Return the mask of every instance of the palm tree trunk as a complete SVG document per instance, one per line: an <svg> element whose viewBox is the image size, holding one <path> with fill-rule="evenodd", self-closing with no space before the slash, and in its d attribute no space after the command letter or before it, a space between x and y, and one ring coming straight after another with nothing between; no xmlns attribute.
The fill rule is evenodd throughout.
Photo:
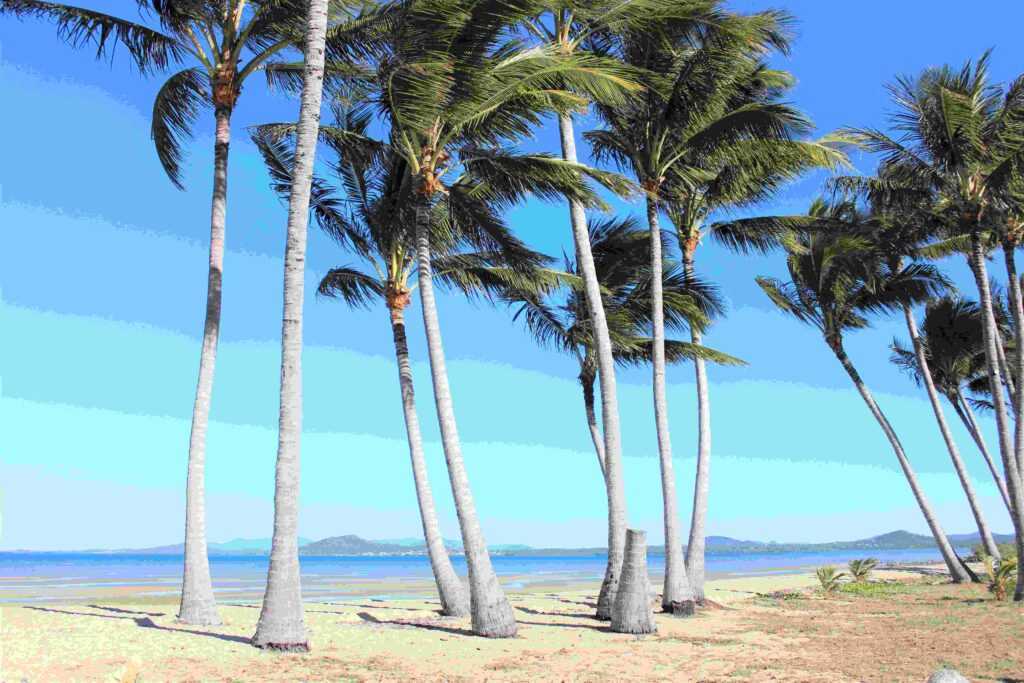
<svg viewBox="0 0 1024 683"><path fill-rule="evenodd" d="M298 651L309 650L304 620L298 552L298 526L300 471L300 446L302 419L302 381L301 364L305 261L310 197L319 124L324 74L328 0L309 0L305 44L305 63L289 204L284 271L279 439L276 465L273 533L266 591L253 642L256 647Z"/></svg>
<svg viewBox="0 0 1024 683"><path fill-rule="evenodd" d="M191 425L186 492L186 512L183 581L178 620L184 623L198 625L221 624L214 596L208 558L205 511L205 452L221 317L223 264L225 244L227 194L227 173L229 150L231 109L218 106L215 111L216 128L215 133L213 192L211 207L211 230L206 310L198 379Z"/></svg>
<svg viewBox="0 0 1024 683"><path fill-rule="evenodd" d="M1003 245L1004 259L1007 275L1011 314L1013 322L1015 340L1014 368L1006 373L1008 380L1017 377L1017 386L1012 391L1015 426L1014 444L1016 461L1018 472L1024 469L1024 325L1024 314L1020 282L1016 270L1014 248L1012 244L1004 241Z"/></svg>
<svg viewBox="0 0 1024 683"><path fill-rule="evenodd" d="M579 378L582 386L587 424L602 475L602 478L606 480L606 470L603 437L596 419L594 385L596 378L592 372L583 370Z"/></svg>
<svg viewBox="0 0 1024 683"><path fill-rule="evenodd" d="M666 391L665 346L663 299L663 264L661 234L656 201L650 194L647 199L647 216L649 228L651 259L650 265L651 290L653 396L662 484L665 543L665 572L662 599L662 609L667 612L673 612L673 603L693 602L694 596L687 578L682 548L669 425Z"/></svg>
<svg viewBox="0 0 1024 683"><path fill-rule="evenodd" d="M1006 355L1005 342L1002 337L1001 333L997 327L995 331L996 346L998 365L1001 375L1002 385L1005 389L1010 402L1010 409L1015 413L1017 409L1017 398L1015 385L1012 372Z"/></svg>
<svg viewBox="0 0 1024 683"><path fill-rule="evenodd" d="M514 637L517 631L514 614L494 571L484 537L480 527L466 470L464 465L450 391L434 294L430 246L430 196L425 188L421 186L417 200L415 219L418 278L421 304L426 334L437 414L448 471L462 536L469 577L472 627L475 634L487 637Z"/></svg>
<svg viewBox="0 0 1024 683"><path fill-rule="evenodd" d="M954 583L961 583L969 580L970 578L952 547L920 485L900 442L895 432L842 347L841 342L826 340L850 377L861 396L885 434L890 443L937 545Z"/></svg>
<svg viewBox="0 0 1024 683"><path fill-rule="evenodd" d="M686 554L687 573L697 602L704 603L705 567L705 542L709 489L711 446L710 403L705 360L695 356L694 361L698 416L698 452L696 466L692 515ZM684 273L688 281L695 277L693 251L688 249L683 255ZM698 327L691 325L691 341L696 346L702 345L702 333Z"/></svg>
<svg viewBox="0 0 1024 683"><path fill-rule="evenodd" d="M463 617L470 613L469 597L452 564L441 534L423 451L422 438L415 403L413 380L402 309L394 306L391 310L391 323L398 367L404 417L416 492L428 555L436 582L442 607L442 614Z"/></svg>
<svg viewBox="0 0 1024 683"><path fill-rule="evenodd" d="M903 309L909 333L914 349L919 369L940 431L976 522L982 544L993 558L1000 559L1000 554L979 504L970 478L944 415L938 394L930 370L923 343L920 338L915 317L910 306L904 305Z"/></svg>
<svg viewBox="0 0 1024 683"><path fill-rule="evenodd" d="M985 442L979 426L971 408L964 398L961 390L957 389L956 393L948 398L955 411L972 437L983 457L992 475L1006 507L1012 513L1012 507L1005 481L999 472Z"/></svg>
<svg viewBox="0 0 1024 683"><path fill-rule="evenodd" d="M648 589L650 585L647 564L646 531L631 529L627 531L626 552L620 589L616 596L616 603L611 622L611 631L619 633L627 633L639 635L655 633L658 629L651 608L651 602Z"/></svg>
<svg viewBox="0 0 1024 683"><path fill-rule="evenodd" d="M1014 596L1015 601L1024 600L1024 516L1024 493L1015 451L1011 436L998 365L997 337L998 333L985 261L985 254L978 231L972 231L971 236L971 250L968 260L979 291L979 300L983 317L983 336L987 369L996 419L1000 450L1011 504L1011 519L1013 523L1018 560L1017 583Z"/></svg>
<svg viewBox="0 0 1024 683"><path fill-rule="evenodd" d="M610 337L592 253L584 208L578 201L569 200L571 224L577 263L583 278L588 311L592 321L600 384L604 441L608 522L608 560L598 599L596 617L602 620L610 620L616 592L620 581L624 556L627 513L622 471L620 429L614 361ZM573 162L577 161L572 116L563 114L558 117L563 159Z"/></svg>

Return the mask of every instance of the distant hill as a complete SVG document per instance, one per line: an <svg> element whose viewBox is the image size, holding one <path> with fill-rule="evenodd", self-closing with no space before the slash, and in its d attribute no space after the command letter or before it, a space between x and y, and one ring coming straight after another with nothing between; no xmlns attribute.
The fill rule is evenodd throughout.
<svg viewBox="0 0 1024 683"><path fill-rule="evenodd" d="M816 552L835 550L861 550L930 549L936 547L932 537L899 530L864 539L818 543L783 543L743 540L722 536L707 536L706 541L707 552L713 555L730 554ZM367 540L352 534L326 538L315 542L304 538L299 538L300 554L309 556L408 555L426 555L426 548L422 539L408 538L389 540ZM520 544L490 545L490 551L496 555L537 556L594 556L606 554L605 547L577 548L536 548ZM264 555L269 553L271 542L269 538L237 539L222 543L209 543L210 556L227 555ZM139 549L95 550L78 551L84 553L179 555L183 554L183 543ZM953 534L948 537L955 546L967 547L980 543L977 532L969 534ZM459 541L445 539L445 544L450 554L462 554L462 547ZM657 556L665 554L663 546L649 546L649 555ZM1008 534L994 534L995 540L1000 543L1013 541L1013 536Z"/></svg>
<svg viewBox="0 0 1024 683"><path fill-rule="evenodd" d="M355 535L346 535L327 538L300 546L300 555L367 555L390 554L417 554L417 548L403 545L370 541Z"/></svg>
<svg viewBox="0 0 1024 683"><path fill-rule="evenodd" d="M760 546L765 544L757 541L738 540L733 538L722 536L705 536L705 543L706 547L715 547L719 546L732 547Z"/></svg>

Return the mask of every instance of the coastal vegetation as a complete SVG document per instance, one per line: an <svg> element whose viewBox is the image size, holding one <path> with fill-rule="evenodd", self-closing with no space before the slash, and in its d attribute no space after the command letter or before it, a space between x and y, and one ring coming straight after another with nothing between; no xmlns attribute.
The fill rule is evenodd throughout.
<svg viewBox="0 0 1024 683"><path fill-rule="evenodd" d="M890 131L852 126L820 137L806 114L790 102L795 78L771 64L791 46L793 18L779 11L739 13L720 0L389 0L378 3L331 0L138 0L138 22L42 0L0 0L0 17L50 20L61 40L106 58L122 47L141 75L166 77L153 108L152 136L160 165L181 189L184 145L201 110L214 113L215 145L207 303L190 440L182 454L187 473L180 622L208 626L220 623L207 556L204 466L220 320L231 115L248 77L256 73L298 100L295 121L264 121L250 130L276 194L286 203L279 416L273 523L266 588L251 644L270 650L309 650L299 562L303 320L309 219L334 240L336 263L315 288L322 297L387 312L424 546L444 616L470 618L470 635L506 640L519 634L518 614L495 571L476 501L488 493L473 487L464 462L435 288L506 307L537 341L574 357L585 417L570 422L593 443L608 508L604 580L587 613L619 633L656 634L647 567L648 550L665 555L659 611L682 617L707 604L705 586L711 447L708 363L742 367L743 349L712 349L703 343L728 307L712 274L698 271L697 250L706 235L730 249L731 258L776 252L787 276L756 279L778 311L816 330L885 436L932 537L912 542L938 548L951 586L918 582L902 588L922 619L953 619L938 600L989 589L996 601L1024 602L1024 300L1014 257L1024 235L1024 76L1004 85L990 81L988 53L959 67L941 66L895 80ZM910 343L894 340L891 359L924 389L976 530L978 573L957 551L963 540L946 534L899 432L866 382L848 348L849 336L884 316L902 316ZM642 487L662 499L664 546L648 549L645 530L628 528L615 372L628 365L649 366L660 479ZM468 577L458 577L441 531L425 460L404 317L415 296L422 317L435 411ZM697 437L688 542L683 540L666 389L670 367L690 362L694 365ZM530 200L566 205L573 252L558 261L526 244L511 212ZM815 573L823 594L882 601L891 589L871 581L876 559L850 561L849 574L824 566ZM968 471L968 458L981 456L1014 526L1010 539L994 534ZM783 186L811 174L824 179L820 198L798 215L758 215ZM966 260L977 292L958 292L942 266L950 256ZM530 138L539 127L557 122L561 149L537 150ZM983 615L973 604L957 608L1003 628L1015 618L1007 606ZM401 546L322 540L320 550L346 546L402 555ZM969 452L955 441L945 410L950 406L974 443ZM978 411L993 415L999 437L992 451L982 437ZM878 163L872 174L853 176L852 153L871 153ZM643 221L611 211L624 199L642 203ZM880 537L846 547L895 548L897 540ZM583 122L588 155L577 154L576 127ZM1006 284L987 271L994 254ZM789 611L780 623L811 627ZM736 541L737 553L765 545Z"/></svg>

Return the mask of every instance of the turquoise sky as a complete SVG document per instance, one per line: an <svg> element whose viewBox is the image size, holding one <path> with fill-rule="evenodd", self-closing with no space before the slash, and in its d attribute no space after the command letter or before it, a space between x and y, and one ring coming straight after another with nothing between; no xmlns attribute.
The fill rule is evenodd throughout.
<svg viewBox="0 0 1024 683"><path fill-rule="evenodd" d="M0 485L3 494L1 548L132 547L181 541L185 461L204 304L212 140L205 119L192 146L185 193L176 191L162 174L149 138L148 114L160 80L140 80L120 58L110 65L58 44L49 26L0 21L0 125L7 133L0 159L0 214L3 340L0 424ZM773 311L751 280L755 274L781 274L781 257L737 258L708 243L699 255L702 273L720 284L730 303L729 315L709 333L707 343L750 361L749 368L712 370L714 453L709 533L756 539L824 540L862 537L899 528L926 531L885 439L816 334ZM455 401L471 479L489 543L580 546L604 543L604 493L585 425L573 360L536 348L507 312L444 295L440 305ZM261 163L243 127L293 117L298 106L253 79L242 96L232 147L224 312L208 457L210 539L269 536L276 432L284 209L269 190ZM350 532L374 539L419 534L387 317L383 311L354 311L312 295L321 273L351 259L314 231L307 277L302 535L313 538ZM800 79L794 97L825 132L841 125L881 125L888 107L882 82L931 64L961 61L995 45L994 74L1002 80L1024 71L1017 35L1024 13L1018 3L998 2L970 15L959 2L835 3L778 1L800 19L794 55L778 61ZM897 321L883 321L851 339L850 352L888 411L948 531L971 532L972 523L924 396L887 362L889 341L903 332ZM630 521L660 543L660 489L647 370L630 370L619 379ZM432 475L447 537L458 535L430 399L421 324L414 307L407 318ZM682 509L689 509L696 440L691 366L670 369L670 411ZM509 219L529 243L554 255L571 246L565 207L530 203ZM954 427L995 528L1010 529L990 477L962 429ZM764 211L795 212L805 209L821 183L816 177L790 187ZM555 151L554 131L544 128L527 146ZM970 292L963 267L952 261L943 265ZM93 0L96 8L116 12L129 3ZM639 204L618 203L617 210L640 214ZM743 9L774 6L746 0Z"/></svg>

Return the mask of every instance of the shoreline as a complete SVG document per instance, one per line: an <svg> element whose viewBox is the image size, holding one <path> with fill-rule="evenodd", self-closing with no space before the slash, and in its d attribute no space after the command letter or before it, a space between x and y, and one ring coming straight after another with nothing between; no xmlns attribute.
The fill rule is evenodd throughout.
<svg viewBox="0 0 1024 683"><path fill-rule="evenodd" d="M130 579L95 577L65 577L13 576L0 578L0 605L73 604L89 601L105 601L121 603L142 602L149 604L176 603L180 595L180 577L171 576ZM436 597L436 586L432 578L414 577L381 577L363 578L342 576L303 575L303 603L313 605L355 599L376 599L400 601L422 601ZM579 592L600 584L601 576L558 576L530 574L499 575L503 589L510 594L531 594L544 591ZM736 572L708 572L707 579L708 588L744 581L789 584L792 577L814 577L815 566L765 568ZM259 604L266 584L246 577L221 577L214 580L214 592L219 602L226 604ZM878 570L902 573L911 568L933 567L930 562L879 565ZM659 572L650 572L652 586L660 586L664 575Z"/></svg>

